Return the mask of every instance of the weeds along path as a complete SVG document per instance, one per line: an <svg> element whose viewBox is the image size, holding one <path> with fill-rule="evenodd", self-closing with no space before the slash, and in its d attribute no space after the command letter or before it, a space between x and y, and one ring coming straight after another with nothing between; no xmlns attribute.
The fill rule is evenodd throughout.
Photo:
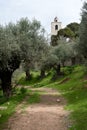
<svg viewBox="0 0 87 130"><path fill-rule="evenodd" d="M66 101L65 100L60 94L60 93L55 90L51 88L45 88L41 87L43 88L30 88L31 90L35 92L37 91L41 92L40 99L40 101L41 102L26 106L25 110L20 107L18 107L16 113L9 119L7 127L9 127L4 130L68 130L69 123L68 119L69 113L68 111L64 110L64 106L66 105ZM22 107L22 104L21 105Z"/></svg>

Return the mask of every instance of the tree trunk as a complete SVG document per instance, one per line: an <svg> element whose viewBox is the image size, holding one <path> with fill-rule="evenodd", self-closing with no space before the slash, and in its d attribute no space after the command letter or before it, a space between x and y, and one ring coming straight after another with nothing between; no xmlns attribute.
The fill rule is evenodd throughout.
<svg viewBox="0 0 87 130"><path fill-rule="evenodd" d="M26 80L30 80L31 78L30 69L26 69Z"/></svg>
<svg viewBox="0 0 87 130"><path fill-rule="evenodd" d="M58 64L56 70L57 75L60 75L61 74L60 69L61 68L60 64Z"/></svg>
<svg viewBox="0 0 87 130"><path fill-rule="evenodd" d="M12 94L12 88L11 81L12 73L8 71L9 72L3 72L1 78L1 84L3 92L3 95L7 98L9 98Z"/></svg>
<svg viewBox="0 0 87 130"><path fill-rule="evenodd" d="M76 58L74 57L71 59L72 65L75 65L76 61Z"/></svg>
<svg viewBox="0 0 87 130"><path fill-rule="evenodd" d="M62 61L62 66L65 67L65 61Z"/></svg>
<svg viewBox="0 0 87 130"><path fill-rule="evenodd" d="M45 70L41 69L40 77L43 78L45 77Z"/></svg>
<svg viewBox="0 0 87 130"><path fill-rule="evenodd" d="M56 80L61 74L61 68L60 64L53 66L56 73L54 74L52 80Z"/></svg>

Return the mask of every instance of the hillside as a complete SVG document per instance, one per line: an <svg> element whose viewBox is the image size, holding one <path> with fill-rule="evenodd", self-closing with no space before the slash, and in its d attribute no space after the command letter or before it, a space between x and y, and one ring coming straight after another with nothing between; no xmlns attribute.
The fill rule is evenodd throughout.
<svg viewBox="0 0 87 130"><path fill-rule="evenodd" d="M84 68L80 66L75 66L71 73L71 71L70 68L63 68L63 70L61 70L65 72L65 75L60 77L54 81L55 80L52 80L53 73L51 72L43 79L39 79L38 76L38 72L33 72L33 75L31 81L25 81L25 75L23 74L19 81L19 84L16 89L16 93L9 101L5 101L2 96L2 94L0 94L0 108L4 108L1 110L0 111L0 128L3 127L4 122L7 122L8 119L17 109L18 104L22 104L20 103L23 102L24 99L26 99L27 105L25 104L22 105L23 111L27 106L28 105L33 103L34 104L39 102L45 103L47 100L48 99L48 104L50 103L54 104L54 100L51 98L47 97L45 102L45 97L47 96L44 96L44 100L42 100L40 101L40 95L42 95L46 93L38 89L45 88L52 89L56 89L56 91L60 92L62 97L66 100L65 107L64 107L66 111L70 111L71 114L69 116L69 122L68 129L73 130L87 130L87 124L86 126L87 120L87 82L87 78L85 74L84 73ZM50 100L53 100L52 101L49 102L49 99ZM62 101L60 97L60 102ZM34 88L34 92L33 94L33 90ZM53 93L53 92L54 91L50 92ZM56 98L55 100L57 100Z"/></svg>
<svg viewBox="0 0 87 130"><path fill-rule="evenodd" d="M66 68L65 69L66 75L64 77L60 77L58 80L54 81L51 80L52 76L49 75L49 76L42 80L38 82L33 80L33 82L31 81L30 85L32 84L33 87L48 87L55 88L59 91L60 91L63 96L64 96L67 101L67 105L66 105L65 109L72 111L71 114L70 119L72 119L72 123L70 130L75 130L73 129L80 130L87 130L87 124L86 126L87 120L87 115L86 117L87 113L87 77L84 71L84 67L78 66L77 67L76 66L71 74L69 74L70 70ZM23 84L28 85L28 81L27 83L23 82L23 78L22 81L20 79L21 84ZM38 83L35 83L36 82Z"/></svg>

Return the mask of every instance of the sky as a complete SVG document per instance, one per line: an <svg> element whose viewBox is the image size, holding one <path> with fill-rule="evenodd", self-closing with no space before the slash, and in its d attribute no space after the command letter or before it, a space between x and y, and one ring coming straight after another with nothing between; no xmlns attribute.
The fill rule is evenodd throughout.
<svg viewBox="0 0 87 130"><path fill-rule="evenodd" d="M29 20L36 19L42 23L40 24L44 27L48 34L50 34L51 30L51 22L53 22L54 18L55 17L57 16L60 22L61 20L62 24L62 27L64 27L68 24L72 22L80 22L81 18L81 9L83 4L83 0L0 0L0 24L4 25L10 23L8 22L12 22L14 23L20 19L20 18L24 17L28 17Z"/></svg>

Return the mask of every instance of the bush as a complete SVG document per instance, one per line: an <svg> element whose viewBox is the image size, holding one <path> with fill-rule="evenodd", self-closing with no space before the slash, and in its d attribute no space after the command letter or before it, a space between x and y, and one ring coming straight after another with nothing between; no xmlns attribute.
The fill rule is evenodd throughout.
<svg viewBox="0 0 87 130"><path fill-rule="evenodd" d="M71 74L73 72L74 68L74 66L67 66L67 68L66 66L64 70L65 74Z"/></svg>
<svg viewBox="0 0 87 130"><path fill-rule="evenodd" d="M87 73L87 59L84 63L84 71L86 75Z"/></svg>
<svg viewBox="0 0 87 130"><path fill-rule="evenodd" d="M25 94L27 91L27 89L23 87L20 89L21 94Z"/></svg>

